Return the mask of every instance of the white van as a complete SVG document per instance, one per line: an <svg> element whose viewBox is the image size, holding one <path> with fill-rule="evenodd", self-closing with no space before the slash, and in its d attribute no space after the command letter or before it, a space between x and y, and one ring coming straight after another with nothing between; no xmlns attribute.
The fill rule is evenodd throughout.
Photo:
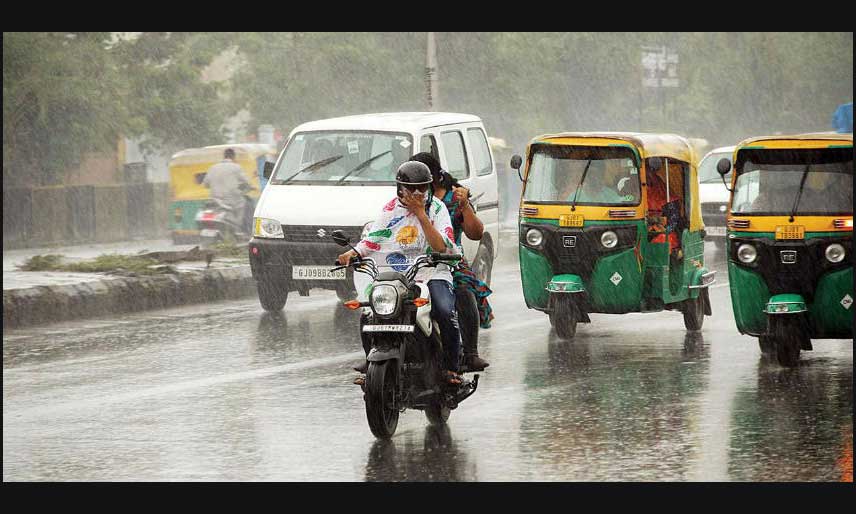
<svg viewBox="0 0 856 514"><path fill-rule="evenodd" d="M702 217L705 225L706 239L713 240L718 250L725 247L727 206L729 199L729 192L716 169L717 162L724 157L731 159L735 149L734 145L714 149L707 153L700 162L698 167L699 185L699 195ZM730 185L731 171L724 177Z"/></svg>
<svg viewBox="0 0 856 514"><path fill-rule="evenodd" d="M312 288L333 289L342 300L355 297L352 270L329 273L337 256L344 251L328 237L333 230L343 230L355 245L384 204L396 195L394 177L399 165L417 152L432 152L440 161L442 166L471 191L473 205L485 228L481 241L472 241L462 235L464 253L477 275L489 284L498 242L498 198L496 169L483 124L479 117L466 114L429 112L364 114L310 122L295 127L274 165L266 167L265 175L270 177L258 201L254 216L254 233L249 245L250 261L261 304L267 311L277 311L283 308L290 290L307 297Z"/></svg>

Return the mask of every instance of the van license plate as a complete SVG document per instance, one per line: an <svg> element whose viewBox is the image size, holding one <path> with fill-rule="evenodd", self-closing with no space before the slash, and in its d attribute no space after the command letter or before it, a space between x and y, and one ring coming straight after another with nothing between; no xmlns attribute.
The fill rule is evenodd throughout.
<svg viewBox="0 0 856 514"><path fill-rule="evenodd" d="M711 236L726 236L726 228L718 226L710 226L705 228L707 234Z"/></svg>
<svg viewBox="0 0 856 514"><path fill-rule="evenodd" d="M414 330L414 325L364 325L362 331L365 332L403 332L412 333Z"/></svg>
<svg viewBox="0 0 856 514"><path fill-rule="evenodd" d="M300 280L346 280L346 270L344 269L333 272L330 272L330 268L325 266L293 266L292 278Z"/></svg>

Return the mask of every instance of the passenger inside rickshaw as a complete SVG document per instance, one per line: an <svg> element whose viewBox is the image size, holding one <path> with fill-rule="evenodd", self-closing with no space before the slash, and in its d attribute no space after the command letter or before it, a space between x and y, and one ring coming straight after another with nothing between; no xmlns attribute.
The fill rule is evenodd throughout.
<svg viewBox="0 0 856 514"><path fill-rule="evenodd" d="M665 165L663 158L649 158L647 164L648 172L647 176L648 220L649 240L654 243L665 243L668 237L670 255L679 259L682 257L680 237L682 230L688 226L684 210L683 193L683 188L686 165L677 161L669 160L669 174L668 201L666 200L667 194Z"/></svg>

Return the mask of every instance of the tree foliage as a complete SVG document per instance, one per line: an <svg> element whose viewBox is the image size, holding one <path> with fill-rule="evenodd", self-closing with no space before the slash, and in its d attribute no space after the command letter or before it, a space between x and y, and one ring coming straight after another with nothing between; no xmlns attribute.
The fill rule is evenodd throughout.
<svg viewBox="0 0 856 514"><path fill-rule="evenodd" d="M246 109L250 115L247 132L266 122L285 132L304 121L358 113L425 110L426 33L141 33L117 40L111 33L4 33L4 154L4 183L8 174L42 172L50 178L75 165L84 152L114 147L117 135L145 135L152 144L178 148L223 142L219 129L226 118ZM830 117L836 106L853 99L853 33L500 33L437 33L439 110L472 113L483 117L490 134L507 139L518 152L536 134L568 130L621 130L675 133L708 139L713 144L732 144L748 136L779 132L830 131ZM679 53L679 88L642 88L641 47L665 45ZM234 73L222 82L204 81L203 70L224 51L233 54Z"/></svg>
<svg viewBox="0 0 856 514"><path fill-rule="evenodd" d="M51 183L60 180L65 171L78 165L85 153L115 150L119 136L146 136L154 145L166 142L189 146L219 139L218 129L226 113L215 85L201 82L201 69L222 50L217 45L223 43L210 36L178 33L140 33L126 39L117 39L112 33L3 33L3 143L4 183L31 182Z"/></svg>

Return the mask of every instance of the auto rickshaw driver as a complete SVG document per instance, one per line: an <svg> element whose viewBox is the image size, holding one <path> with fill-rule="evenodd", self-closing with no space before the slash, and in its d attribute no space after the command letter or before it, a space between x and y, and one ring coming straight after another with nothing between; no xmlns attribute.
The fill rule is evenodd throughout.
<svg viewBox="0 0 856 514"><path fill-rule="evenodd" d="M681 256L680 244L677 227L680 210L680 197L670 190L668 192L668 201L666 200L667 194L665 171L662 159L652 159L649 163L649 168L647 188L649 232L658 233L650 242L655 243L665 243L668 236L670 254L675 253L677 257Z"/></svg>

